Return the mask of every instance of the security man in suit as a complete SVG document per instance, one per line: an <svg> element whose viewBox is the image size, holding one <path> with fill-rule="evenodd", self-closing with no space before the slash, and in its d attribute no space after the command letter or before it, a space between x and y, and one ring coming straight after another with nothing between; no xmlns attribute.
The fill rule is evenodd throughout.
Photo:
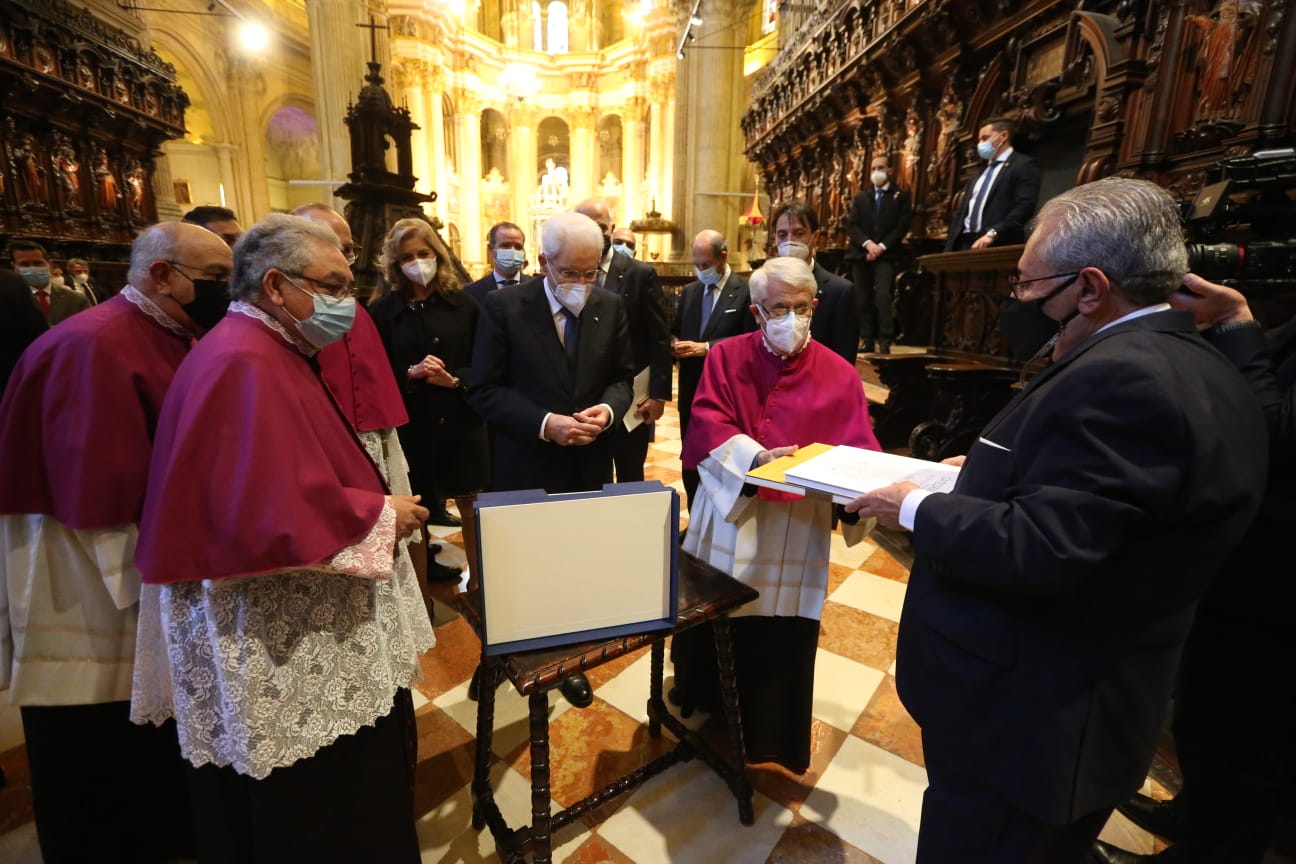
<svg viewBox="0 0 1296 864"><path fill-rule="evenodd" d="M510 222L500 222L491 227L488 233L488 255L492 263L492 270L482 278L466 285L463 290L480 305L484 300L486 294L499 288L515 285L526 278L521 271L526 262L525 243L525 234L518 226Z"/></svg>
<svg viewBox="0 0 1296 864"><path fill-rule="evenodd" d="M47 252L42 245L33 241L15 240L9 246L11 260L15 269L31 289L33 298L51 327L90 306L89 300L77 292L52 283L52 265Z"/></svg>
<svg viewBox="0 0 1296 864"><path fill-rule="evenodd" d="M859 348L860 322L858 317L854 286L847 280L832 273L814 260L813 249L819 227L817 215L805 202L796 199L776 205L770 216L778 257L799 257L811 266L817 285L817 305L811 325L811 336L844 358L854 366Z"/></svg>
<svg viewBox="0 0 1296 864"><path fill-rule="evenodd" d="M900 242L909 229L912 213L911 193L894 185L887 157L880 154L872 159L870 178L874 187L862 191L855 197L847 227L851 245L845 257L851 261L861 328L862 350L869 352L890 353L894 330L892 303L896 269L896 259L900 251Z"/></svg>
<svg viewBox="0 0 1296 864"><path fill-rule="evenodd" d="M643 422L629 433L620 422L612 431L616 482L635 482L644 480L644 466L651 434L651 425L662 415L665 405L672 397L672 358L669 327L665 315L663 291L656 271L649 265L612 251L613 225L607 205L601 198L590 198L578 204L574 211L593 219L604 235L597 286L616 294L622 299L628 326L636 375L646 368L649 372L647 392L632 408Z"/></svg>
<svg viewBox="0 0 1296 864"><path fill-rule="evenodd" d="M683 288L672 338L673 355L679 362L678 408L681 441L690 423L692 401L700 380L705 359L712 345L729 337L758 329L750 310L751 304L746 277L733 273L728 264L727 245L723 234L709 229L700 232L693 241L692 256L698 279ZM688 501L692 501L699 483L697 470L685 469L682 474Z"/></svg>
<svg viewBox="0 0 1296 864"><path fill-rule="evenodd" d="M1011 245L1025 242L1025 226L1036 210L1040 192L1041 174L1038 162L1033 158L1015 151L1011 142L1017 130L1013 121L1003 118L992 118L979 128L977 155L987 162L986 168L969 182L949 226L945 251L978 250L994 245Z"/></svg>

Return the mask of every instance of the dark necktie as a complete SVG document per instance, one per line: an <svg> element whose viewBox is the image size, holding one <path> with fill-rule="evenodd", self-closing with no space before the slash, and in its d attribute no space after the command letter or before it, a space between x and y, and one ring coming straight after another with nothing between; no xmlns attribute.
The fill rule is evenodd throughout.
<svg viewBox="0 0 1296 864"><path fill-rule="evenodd" d="M564 328L564 347L567 355L569 367L575 368L578 349L579 333L577 316L565 307L559 307L565 319Z"/></svg>
<svg viewBox="0 0 1296 864"><path fill-rule="evenodd" d="M716 284L705 285L705 289L702 301L700 336L705 334L715 301Z"/></svg>
<svg viewBox="0 0 1296 864"><path fill-rule="evenodd" d="M50 302L48 292L44 289L40 289L36 293L38 303L44 315L48 318L50 313Z"/></svg>
<svg viewBox="0 0 1296 864"><path fill-rule="evenodd" d="M875 193L875 228L880 217L880 212L882 200L885 192L881 189L877 189Z"/></svg>
<svg viewBox="0 0 1296 864"><path fill-rule="evenodd" d="M517 279L507 279L500 282L500 287L510 286L519 284Z"/></svg>
<svg viewBox="0 0 1296 864"><path fill-rule="evenodd" d="M972 233L979 233L981 229L981 209L992 183L997 169L1002 163L1002 159L990 163L985 170L983 179L973 201L970 211L970 223Z"/></svg>

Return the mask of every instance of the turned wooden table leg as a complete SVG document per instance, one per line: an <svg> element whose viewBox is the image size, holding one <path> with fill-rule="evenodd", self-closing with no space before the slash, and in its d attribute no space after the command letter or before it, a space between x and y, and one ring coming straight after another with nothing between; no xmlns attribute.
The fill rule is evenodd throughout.
<svg viewBox="0 0 1296 864"><path fill-rule="evenodd" d="M738 800L740 820L745 826L755 823L752 801L752 789L746 763L746 757L734 664L731 620L726 616L719 616L713 620L713 628L721 690L730 741L736 755L736 784L735 793Z"/></svg>
<svg viewBox="0 0 1296 864"><path fill-rule="evenodd" d="M531 693L529 698L530 714L530 750L531 760L533 861L537 864L550 864L552 857L552 846L550 806L551 802L548 723L548 701L546 692Z"/></svg>
<svg viewBox="0 0 1296 864"><path fill-rule="evenodd" d="M494 796L490 788L489 770L493 732L495 693L496 689L492 684L494 680L494 671L490 662L483 659L477 673L480 681L477 708L476 741L474 772L472 787L472 824L474 829L480 831L487 823L483 802Z"/></svg>
<svg viewBox="0 0 1296 864"><path fill-rule="evenodd" d="M653 643L650 656L651 675L650 680L650 695L648 709L649 724L648 729L650 737L659 738L661 734L661 723L657 711L664 710L663 693L664 655L664 642L659 640Z"/></svg>

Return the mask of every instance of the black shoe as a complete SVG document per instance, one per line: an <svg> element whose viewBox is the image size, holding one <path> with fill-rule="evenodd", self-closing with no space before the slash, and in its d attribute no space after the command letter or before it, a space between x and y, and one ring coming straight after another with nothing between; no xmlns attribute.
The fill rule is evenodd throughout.
<svg viewBox="0 0 1296 864"><path fill-rule="evenodd" d="M862 353L874 353L874 342L870 340L861 340L859 351Z"/></svg>
<svg viewBox="0 0 1296 864"><path fill-rule="evenodd" d="M593 701L592 687L584 673L578 672L563 679L559 688L561 693L568 702L578 708L588 707Z"/></svg>
<svg viewBox="0 0 1296 864"><path fill-rule="evenodd" d="M427 566L427 578L429 582L435 583L458 582L462 576L462 571L460 568L444 565L434 560L430 560Z"/></svg>
<svg viewBox="0 0 1296 864"><path fill-rule="evenodd" d="M891 353L891 342L888 340L882 340L879 344L878 353L886 355Z"/></svg>
<svg viewBox="0 0 1296 864"><path fill-rule="evenodd" d="M440 553L443 548L441 543L437 542L429 541L427 545L428 555L433 556Z"/></svg>
<svg viewBox="0 0 1296 864"><path fill-rule="evenodd" d="M427 521L431 524L450 527L461 527L461 520L452 514L443 506L438 510L432 510Z"/></svg>
<svg viewBox="0 0 1296 864"><path fill-rule="evenodd" d="M1176 799L1161 801L1137 793L1128 800L1117 806L1117 810L1134 824L1171 842L1181 842L1184 838L1184 829Z"/></svg>
<svg viewBox="0 0 1296 864"><path fill-rule="evenodd" d="M1090 860L1099 864L1187 864L1190 858L1185 847L1173 846L1154 854L1143 854L1133 853L1099 840L1095 840L1091 850Z"/></svg>

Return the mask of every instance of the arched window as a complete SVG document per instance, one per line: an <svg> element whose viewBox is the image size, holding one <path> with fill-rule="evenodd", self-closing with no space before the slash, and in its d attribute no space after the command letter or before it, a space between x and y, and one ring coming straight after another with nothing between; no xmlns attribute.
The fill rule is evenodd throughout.
<svg viewBox="0 0 1296 864"><path fill-rule="evenodd" d="M560 0L554 0L548 4L548 19L547 26L548 44L547 49L550 54L568 53L568 16L566 4Z"/></svg>

